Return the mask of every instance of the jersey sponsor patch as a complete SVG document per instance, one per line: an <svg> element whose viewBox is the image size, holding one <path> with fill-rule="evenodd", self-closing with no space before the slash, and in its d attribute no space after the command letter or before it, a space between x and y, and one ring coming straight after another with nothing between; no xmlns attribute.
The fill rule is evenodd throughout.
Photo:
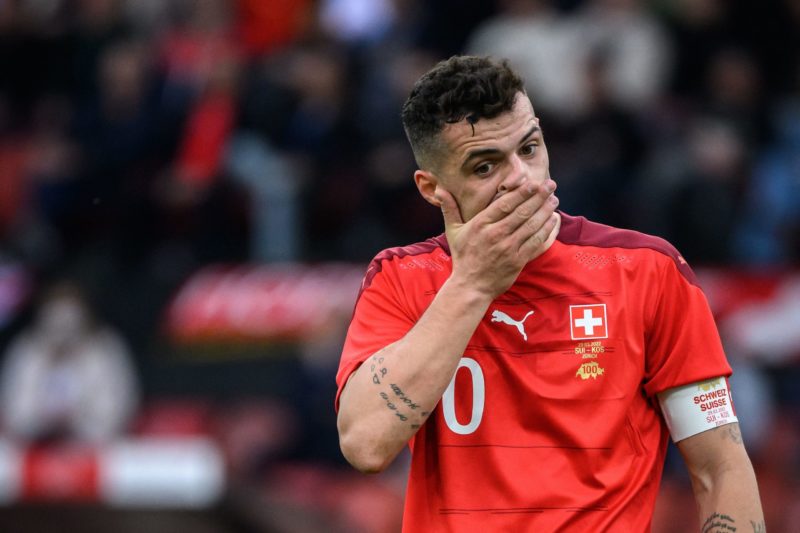
<svg viewBox="0 0 800 533"><path fill-rule="evenodd" d="M569 305L571 340L603 339L608 337L608 326L606 304L591 304L587 305Z"/></svg>
<svg viewBox="0 0 800 533"><path fill-rule="evenodd" d="M727 379L723 377L719 377L708 380L670 389L658 395L659 401L668 427L674 442L676 442L716 427L732 423L738 421L733 404Z"/></svg>

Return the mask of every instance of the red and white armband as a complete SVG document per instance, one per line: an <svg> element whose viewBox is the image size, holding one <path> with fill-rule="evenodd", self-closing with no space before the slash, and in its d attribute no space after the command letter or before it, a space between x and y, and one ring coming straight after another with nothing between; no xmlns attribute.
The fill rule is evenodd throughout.
<svg viewBox="0 0 800 533"><path fill-rule="evenodd" d="M717 427L738 421L733 403L727 378L720 377L669 389L658 395L659 402L673 441L677 442L692 436Z"/></svg>

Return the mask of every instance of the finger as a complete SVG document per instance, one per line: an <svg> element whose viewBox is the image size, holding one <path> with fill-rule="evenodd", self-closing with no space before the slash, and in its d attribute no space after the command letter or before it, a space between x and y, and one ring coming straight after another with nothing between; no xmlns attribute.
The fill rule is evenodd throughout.
<svg viewBox="0 0 800 533"><path fill-rule="evenodd" d="M538 230L525 240L520 247L519 252L523 257L534 257L539 253L558 224L559 224L560 218L558 214L552 213L545 221Z"/></svg>
<svg viewBox="0 0 800 533"><path fill-rule="evenodd" d="M543 200L555 190L556 186L555 182L548 178L539 183L526 181L520 186L503 195L489 205L485 211L486 220L490 223L497 222L507 217L514 212L529 199L541 195L541 200ZM523 213L523 219L531 215L533 211L540 205L539 201L534 201L532 210L527 206ZM512 222L513 228L509 228L510 232L522 223L518 220L516 224Z"/></svg>
<svg viewBox="0 0 800 533"><path fill-rule="evenodd" d="M532 215L523 221L512 235L514 239L520 247L541 229L548 221L555 211L558 205L558 198L551 194L543 203Z"/></svg>
<svg viewBox="0 0 800 533"><path fill-rule="evenodd" d="M513 189L499 197L487 206L481 213L481 217L485 222L490 224L495 223L505 218L513 212L520 205L525 201L533 196L540 190L541 186L535 183L527 182Z"/></svg>
<svg viewBox="0 0 800 533"><path fill-rule="evenodd" d="M559 206L559 200L554 194L555 186L555 182L550 181L543 184L535 195L526 200L515 209L512 214L499 222L508 233L514 233L521 227L526 224L529 226L537 221L544 223L549 216ZM530 234L538 228L538 226L531 229Z"/></svg>
<svg viewBox="0 0 800 533"><path fill-rule="evenodd" d="M463 220L457 203L452 195L446 189L438 189L435 194L435 198L439 201L443 216L446 229L458 224L463 224Z"/></svg>

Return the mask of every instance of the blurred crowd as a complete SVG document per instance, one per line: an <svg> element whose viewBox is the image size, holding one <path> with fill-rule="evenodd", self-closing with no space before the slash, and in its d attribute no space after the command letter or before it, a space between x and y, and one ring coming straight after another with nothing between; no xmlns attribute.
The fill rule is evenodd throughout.
<svg viewBox="0 0 800 533"><path fill-rule="evenodd" d="M135 376L152 351L167 300L188 276L208 264L344 261L365 264L379 249L420 240L442 232L440 214L419 198L412 179L415 164L400 124L399 110L414 81L437 61L460 52L509 58L522 75L543 127L562 208L569 213L668 238L692 265L786 273L800 265L800 1L792 0L318 0L0 0L0 297L0 340L5 351L2 382L4 429L25 438L50 438L65 431L90 440L109 438L130 424L149 385ZM786 384L776 399L770 380L798 379L796 342L777 366L754 357L745 340L725 339L743 381L743 401L764 424L746 433L767 476L779 478L766 490L778 500L798 496L800 395ZM316 392L304 411L324 420L317 438L306 435L307 456L338 468L332 409L333 377L340 331L297 350L302 358L328 361L304 372L303 382ZM400 490L353 489L348 503L334 502L341 489L322 471L296 470L282 474L284 494L305 494L311 505L356 511L368 492L387 523L361 524L365 531L391 530L397 519ZM228 411L223 433L234 451L260 445L272 451L291 445L300 418L255 402ZM85 387L110 398L101 411L78 416L65 407L97 405L80 397ZM675 473L675 500L685 493L685 480ZM51 423L47 429L25 421L26 416ZM35 386L34 373L56 369ZM776 442L780 460L765 452Z"/></svg>

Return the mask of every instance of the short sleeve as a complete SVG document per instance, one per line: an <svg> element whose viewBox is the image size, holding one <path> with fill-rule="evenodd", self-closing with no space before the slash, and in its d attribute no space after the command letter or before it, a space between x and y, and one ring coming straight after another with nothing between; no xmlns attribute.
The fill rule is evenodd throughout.
<svg viewBox="0 0 800 533"><path fill-rule="evenodd" d="M372 263L369 268L348 329L336 378L337 388L335 407L338 412L341 392L350 375L368 358L379 350L403 337L413 326L416 321L404 304L393 275L391 260L384 260L382 264ZM371 269L376 269L377 273L372 276Z"/></svg>
<svg viewBox="0 0 800 533"><path fill-rule="evenodd" d="M706 298L701 289L684 275L671 258L664 256L659 285L654 292L655 303L646 334L645 391L650 397L670 388L718 376L730 376L732 372L726 358L715 322Z"/></svg>

